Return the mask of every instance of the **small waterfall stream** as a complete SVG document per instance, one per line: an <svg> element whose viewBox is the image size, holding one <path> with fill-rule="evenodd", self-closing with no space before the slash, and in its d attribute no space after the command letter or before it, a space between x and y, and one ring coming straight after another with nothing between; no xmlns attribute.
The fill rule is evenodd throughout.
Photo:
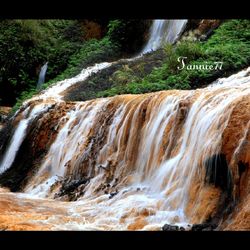
<svg viewBox="0 0 250 250"><path fill-rule="evenodd" d="M30 113L30 107L27 108L22 114L23 117L16 127L15 131L8 146L3 158L1 162L0 163L0 174L10 168L15 159L15 157L17 153L22 142L26 135L26 130L29 124L34 118L40 114L40 113L45 112L48 107L48 106L45 102L45 104L36 105L32 110Z"/></svg>
<svg viewBox="0 0 250 250"><path fill-rule="evenodd" d="M166 43L170 43L172 44L177 41L177 40L181 34L185 27L187 23L187 20L183 19L184 20L154 20L152 26L150 30L150 37L142 52L142 54L144 54L155 50L161 47L162 46Z"/></svg>
<svg viewBox="0 0 250 250"><path fill-rule="evenodd" d="M37 85L37 89L41 89L42 85L45 81L45 78L48 66L48 62L46 62L42 67L39 74L39 77Z"/></svg>

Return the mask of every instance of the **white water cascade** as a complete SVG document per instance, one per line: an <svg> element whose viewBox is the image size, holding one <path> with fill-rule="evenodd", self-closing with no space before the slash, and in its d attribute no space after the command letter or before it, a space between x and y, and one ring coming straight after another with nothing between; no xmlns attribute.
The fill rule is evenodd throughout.
<svg viewBox="0 0 250 250"><path fill-rule="evenodd" d="M46 104L40 104L35 106L31 112L29 114L30 107L29 107L22 113L23 117L23 118L18 124L13 135L11 140L0 164L0 174L4 172L11 167L11 166L15 159L16 153L18 152L19 148L25 137L27 128L30 122L43 112L46 112L46 110L50 105Z"/></svg>
<svg viewBox="0 0 250 250"><path fill-rule="evenodd" d="M37 89L40 89L42 85L45 81L45 77L47 70L48 66L48 62L46 62L42 67L39 74L39 77L37 85Z"/></svg>
<svg viewBox="0 0 250 250"><path fill-rule="evenodd" d="M204 167L206 160L220 152L222 135L228 123L233 109L239 100L250 97L250 68L228 78L223 78L206 88L193 91L185 91L161 92L142 97L136 96L113 97L76 104L75 108L67 113L68 121L60 131L39 171L30 182L25 191L33 197L53 197L55 191L51 191L51 186L58 181L58 176L65 179L69 173L77 172L78 164L83 155L89 156L91 148L83 146L89 141L90 134L105 106L111 103L119 103L115 112L113 122L108 126L107 139L103 147L98 148L95 166L96 175L90 181L86 187L84 195L77 201L72 203L70 210L74 221L66 225L54 221L57 228L88 230L122 230L133 227L134 223L140 226L139 218L143 218L143 224L141 228L145 230L160 229L163 222L176 224L185 227L191 223L191 219L199 211L203 197L208 192L217 193L216 189L210 189L202 185ZM113 172L114 176L109 185L115 185L115 179L119 177L120 183L116 186L119 191L111 200L110 195L95 190L105 182L106 171L99 169L99 165L108 170L109 158L118 164ZM149 100L148 107L147 120L142 128L139 123L142 106ZM188 112L181 127L177 127L180 113L179 105L187 105ZM104 124L97 124L100 132L104 128ZM186 213L190 205L192 209L187 217ZM142 134L138 142L136 137L138 133ZM163 150L167 138L168 146ZM135 163L130 161L135 156ZM138 146L138 152L134 151ZM174 144L170 142L176 140Z"/></svg>
<svg viewBox="0 0 250 250"><path fill-rule="evenodd" d="M183 19L184 20L154 20L150 30L150 37L147 43L142 52L142 54L148 53L149 52L154 51L162 46L167 43L174 43L179 37L183 31L187 23L187 20Z"/></svg>

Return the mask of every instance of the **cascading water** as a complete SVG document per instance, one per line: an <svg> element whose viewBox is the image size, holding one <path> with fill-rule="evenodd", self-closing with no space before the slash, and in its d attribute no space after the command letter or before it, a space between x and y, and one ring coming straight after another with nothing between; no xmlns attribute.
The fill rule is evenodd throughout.
<svg viewBox="0 0 250 250"><path fill-rule="evenodd" d="M45 81L45 77L47 70L48 66L48 62L46 62L42 67L39 74L39 77L37 85L37 89L40 89L42 85Z"/></svg>
<svg viewBox="0 0 250 250"><path fill-rule="evenodd" d="M150 30L150 37L147 43L142 52L142 54L148 53L149 52L154 51L162 46L167 43L175 43L183 31L187 23L187 20L183 19L184 20L154 20L152 26Z"/></svg>
<svg viewBox="0 0 250 250"><path fill-rule="evenodd" d="M222 139L232 119L233 112L245 99L249 104L250 88L250 67L248 69L226 79L221 79L216 83L206 88L193 91L165 91L142 95L128 95L90 101L82 103L72 103L69 109L60 119L58 132L53 144L51 145L38 170L29 180L24 190L26 194L21 197L35 203L36 199L30 197L70 199L78 200L70 203L59 202L54 205L63 210L63 215L54 215L47 220L43 221L44 225L50 225L52 229L110 230L139 229L147 230L160 229L163 223L172 223L185 226L189 223L195 223L203 221L210 215L219 199L221 192L219 188L205 184L206 161L215 155L219 155L223 149L223 143ZM238 143L233 150L239 157L239 152L249 127L249 121L240 130ZM65 216L68 220L63 219L59 216Z"/></svg>
<svg viewBox="0 0 250 250"><path fill-rule="evenodd" d="M43 92L31 100L40 99L57 98L58 100L61 99L63 92L71 86L78 82L83 81L88 78L91 74L96 73L101 70L111 66L116 63L124 61L132 61L142 56L146 53L159 48L163 45L168 42L173 43L177 40L186 26L187 20L154 20L151 28L149 40L147 44L140 55L132 58L126 59L122 59L115 62L109 63L107 62L95 64L95 65L82 70L80 74L72 78L68 79L58 82L54 85ZM44 80L47 68L47 62L42 68L39 77L38 85L40 85Z"/></svg>
<svg viewBox="0 0 250 250"><path fill-rule="evenodd" d="M35 106L29 114L30 108L29 106L23 113L22 112L23 118L19 123L16 128L9 145L0 163L0 174L7 170L12 164L15 158L17 152L26 134L26 130L29 124L34 118L40 114L40 113L45 112L49 105L45 104L42 104Z"/></svg>
<svg viewBox="0 0 250 250"><path fill-rule="evenodd" d="M111 66L113 64L111 63L105 62L103 63L96 64L94 65L82 70L81 73L74 77L69 79L66 79L62 81L58 82L49 88L49 89L42 91L42 93L32 98L33 101L39 99L57 99L58 101L62 99L62 95L64 91L74 84L76 84L78 82L83 81L88 78L91 74L96 73L101 70Z"/></svg>
<svg viewBox="0 0 250 250"><path fill-rule="evenodd" d="M14 160L18 157L25 160L25 174L20 167L19 180L21 194L8 193L0 189L1 210L0 219L7 220L9 227L13 229L66 230L159 230L164 223L186 226L190 223L199 223L205 221L214 214L221 197L225 196L219 182L217 186L207 180L210 174L207 162L219 155L225 155L228 163L227 174L223 178L231 178L233 197L237 195L238 175L238 162L246 163L250 161L248 140L250 121L249 113L250 103L250 68L228 78L221 79L206 88L189 91L165 91L140 95L125 95L82 102L73 102L67 103L63 101L63 92L72 85L89 77L93 73L108 67L113 63L101 63L85 69L76 77L59 82L25 103L24 111L20 109L13 118L13 122L19 120L2 157L0 168L0 184L13 173L13 167L18 167L22 163ZM156 20L152 29L150 38L155 37L157 46L153 45L152 41L144 48L144 53L157 48L162 44L162 40L174 42L185 25L186 20L175 20L176 28L174 34L167 32L175 22ZM35 159L27 155L21 155L25 150L35 155L35 149L42 153L42 157ZM23 144L29 127L31 143ZM228 145L229 141L228 134L233 138L233 144ZM242 114L242 123L238 124L240 111ZM5 186L12 188L12 181ZM9 209L16 211L10 214ZM7 210L4 204L9 204ZM22 146L22 152L18 151ZM209 167L217 167L210 164Z"/></svg>

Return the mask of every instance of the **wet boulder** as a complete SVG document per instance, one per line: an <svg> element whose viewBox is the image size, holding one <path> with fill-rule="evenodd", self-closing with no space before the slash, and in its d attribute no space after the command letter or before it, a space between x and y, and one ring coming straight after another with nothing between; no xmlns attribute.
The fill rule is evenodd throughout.
<svg viewBox="0 0 250 250"><path fill-rule="evenodd" d="M162 228L163 231L184 231L186 230L182 227L180 227L175 225L165 224Z"/></svg>
<svg viewBox="0 0 250 250"><path fill-rule="evenodd" d="M217 225L216 224L206 223L203 223L199 224L193 224L192 229L191 227L191 231L214 231L217 227Z"/></svg>

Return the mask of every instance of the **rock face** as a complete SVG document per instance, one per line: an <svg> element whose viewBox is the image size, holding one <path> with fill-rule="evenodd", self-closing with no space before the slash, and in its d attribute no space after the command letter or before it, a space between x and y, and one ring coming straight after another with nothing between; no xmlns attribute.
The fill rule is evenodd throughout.
<svg viewBox="0 0 250 250"><path fill-rule="evenodd" d="M216 224L204 223L202 224L196 224L192 225L191 230L192 231L214 231L217 227L217 225Z"/></svg>
<svg viewBox="0 0 250 250"><path fill-rule="evenodd" d="M0 131L0 163L4 159L13 145L11 140L25 120L27 125L19 149L10 154L14 161L0 174L0 185L25 194L0 192L0 224L2 228L17 229L41 228L54 230L58 229L80 229L113 230L121 229L132 230L150 230L183 231L176 225L189 224L194 225L189 230L198 231L249 229L249 216L250 112L250 68L228 78L221 80L207 88L190 91L164 91L139 95L124 95L81 102L66 102L61 99L46 98L42 100L34 99L19 110L4 129ZM42 202L37 197L43 198L43 206L37 205Z"/></svg>
<svg viewBox="0 0 250 250"><path fill-rule="evenodd" d="M11 110L11 107L8 107L0 106L0 130L3 128L7 120L7 118Z"/></svg>
<svg viewBox="0 0 250 250"><path fill-rule="evenodd" d="M165 224L162 229L164 231L185 231L184 227L181 227L173 225Z"/></svg>
<svg viewBox="0 0 250 250"><path fill-rule="evenodd" d="M219 225L208 223L203 223L201 224L197 224L189 225L185 228L180 226L165 224L162 228L163 231L214 231L218 226Z"/></svg>
<svg viewBox="0 0 250 250"><path fill-rule="evenodd" d="M0 106L0 122L4 122L6 119L11 110L11 107Z"/></svg>
<svg viewBox="0 0 250 250"><path fill-rule="evenodd" d="M189 19L183 35L182 36L182 40L204 40L208 38L213 32L223 21L224 20L218 19Z"/></svg>
<svg viewBox="0 0 250 250"><path fill-rule="evenodd" d="M208 35L209 33L220 25L222 21L221 19L203 19L199 24L198 28L197 29L199 30L200 34L204 34Z"/></svg>

